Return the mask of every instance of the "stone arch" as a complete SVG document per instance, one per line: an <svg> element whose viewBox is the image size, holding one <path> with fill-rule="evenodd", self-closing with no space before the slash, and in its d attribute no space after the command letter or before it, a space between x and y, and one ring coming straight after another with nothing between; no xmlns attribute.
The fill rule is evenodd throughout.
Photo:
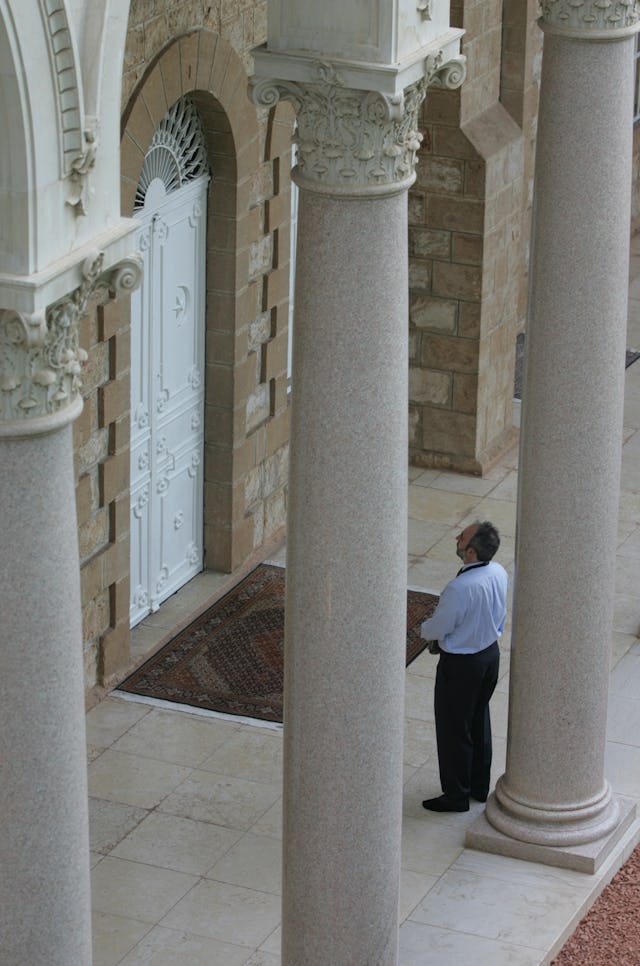
<svg viewBox="0 0 640 966"><path fill-rule="evenodd" d="M239 56L226 40L208 31L199 30L173 40L151 64L129 101L123 117L121 147L121 213L127 217L133 212L135 194L144 158L158 124L177 100L188 93L194 100L202 121L213 175L209 190L207 244L205 452L205 565L208 569L232 571L253 548L244 519L244 482L240 475L245 435L244 413L251 384L251 361L237 349L237 332L251 322L260 310L259 289L249 276L249 248L258 230L257 219L250 209L252 185L259 166L257 110L247 96L247 75Z"/></svg>
<svg viewBox="0 0 640 966"><path fill-rule="evenodd" d="M0 146L0 270L17 274L28 274L43 267L56 254L55 241L60 236L59 225L52 232L50 213L52 207L64 212L65 190L63 179L69 172L71 163L81 150L81 96L76 77L76 54L63 5L57 22L47 11L25 16L18 3L0 4L0 62L3 66L0 85L4 124L7 135ZM64 112L61 92L66 82L72 112ZM54 31L64 56L52 59L51 51L55 49Z"/></svg>

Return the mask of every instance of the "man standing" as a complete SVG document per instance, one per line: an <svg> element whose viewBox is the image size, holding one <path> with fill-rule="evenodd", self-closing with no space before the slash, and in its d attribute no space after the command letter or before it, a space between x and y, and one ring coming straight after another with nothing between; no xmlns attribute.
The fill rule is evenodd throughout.
<svg viewBox="0 0 640 966"><path fill-rule="evenodd" d="M433 616L421 624L421 637L439 642L440 654L436 675L434 702L437 744L442 795L422 802L425 809L437 812L468 812L470 797L485 802L489 791L492 750L489 702L498 680L499 660L498 638L504 629L508 578L505 568L492 560L500 544L498 532L489 521L469 525L456 537L457 553L464 566L444 589Z"/></svg>

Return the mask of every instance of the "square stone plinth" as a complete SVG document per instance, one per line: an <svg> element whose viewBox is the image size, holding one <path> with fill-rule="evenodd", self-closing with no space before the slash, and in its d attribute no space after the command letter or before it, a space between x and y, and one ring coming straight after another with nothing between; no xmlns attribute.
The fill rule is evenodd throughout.
<svg viewBox="0 0 640 966"><path fill-rule="evenodd" d="M578 846L548 846L525 842L511 838L495 829L487 820L484 811L467 830L465 840L465 847L501 855L591 874L595 874L635 819L636 813L636 805L634 801L616 796L620 811L620 820L613 832L601 839Z"/></svg>

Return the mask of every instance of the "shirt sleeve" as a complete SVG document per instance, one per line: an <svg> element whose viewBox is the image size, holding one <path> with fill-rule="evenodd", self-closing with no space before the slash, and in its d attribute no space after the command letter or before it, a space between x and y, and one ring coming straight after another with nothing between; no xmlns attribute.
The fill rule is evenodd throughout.
<svg viewBox="0 0 640 966"><path fill-rule="evenodd" d="M443 591L433 616L421 624L421 637L428 640L436 640L441 641L456 628L462 617L459 596L456 592L455 587L449 584Z"/></svg>

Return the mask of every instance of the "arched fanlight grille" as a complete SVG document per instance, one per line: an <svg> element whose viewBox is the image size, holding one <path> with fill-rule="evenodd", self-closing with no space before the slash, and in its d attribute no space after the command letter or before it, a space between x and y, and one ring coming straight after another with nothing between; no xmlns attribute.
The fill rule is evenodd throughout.
<svg viewBox="0 0 640 966"><path fill-rule="evenodd" d="M160 179L164 185L167 194L175 191L183 185L208 172L207 155L203 128L195 106L190 97L183 97L174 105L161 121L154 135L145 157L136 193L135 210L143 209L148 188L154 180Z"/></svg>

